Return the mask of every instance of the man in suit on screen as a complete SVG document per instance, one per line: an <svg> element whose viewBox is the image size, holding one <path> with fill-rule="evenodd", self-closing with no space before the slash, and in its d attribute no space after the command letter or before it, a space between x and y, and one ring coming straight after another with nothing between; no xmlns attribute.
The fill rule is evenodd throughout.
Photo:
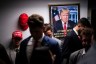
<svg viewBox="0 0 96 64"><path fill-rule="evenodd" d="M64 8L60 10L60 20L53 22L53 29L54 33L60 33L64 34L65 37L66 35L68 30L73 28L75 26L75 22L74 22L70 20L69 21L69 17L70 11L66 8Z"/></svg>

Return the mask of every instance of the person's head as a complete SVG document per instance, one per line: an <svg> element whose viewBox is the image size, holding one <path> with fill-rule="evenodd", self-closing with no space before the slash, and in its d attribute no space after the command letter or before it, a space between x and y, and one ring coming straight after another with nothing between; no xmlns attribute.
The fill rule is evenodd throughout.
<svg viewBox="0 0 96 64"><path fill-rule="evenodd" d="M44 32L45 35L51 37L52 37L52 30L50 25L45 25Z"/></svg>
<svg viewBox="0 0 96 64"><path fill-rule="evenodd" d="M17 30L13 32L12 35L12 42L13 40L12 44L13 43L15 47L18 47L20 43L21 39L22 41L23 36L21 31Z"/></svg>
<svg viewBox="0 0 96 64"><path fill-rule="evenodd" d="M33 14L29 17L28 21L29 29L32 37L36 40L40 39L42 37L44 28L44 21L43 17L37 14Z"/></svg>
<svg viewBox="0 0 96 64"><path fill-rule="evenodd" d="M88 19L83 17L84 18L79 19L77 24L78 28L78 33L82 32L80 31L82 30L87 27L87 28L91 28L90 20L89 22Z"/></svg>
<svg viewBox="0 0 96 64"><path fill-rule="evenodd" d="M89 48L90 47L92 43L91 44L93 33L93 32L92 28L84 28L81 32L80 34L82 42L83 47L85 48Z"/></svg>
<svg viewBox="0 0 96 64"><path fill-rule="evenodd" d="M60 17L63 22L68 22L69 18L69 15L70 11L66 8L64 8L60 10Z"/></svg>

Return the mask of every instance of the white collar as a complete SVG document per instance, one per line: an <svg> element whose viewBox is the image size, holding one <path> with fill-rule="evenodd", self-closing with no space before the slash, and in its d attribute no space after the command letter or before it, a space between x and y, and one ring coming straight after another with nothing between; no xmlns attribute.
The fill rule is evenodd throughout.
<svg viewBox="0 0 96 64"><path fill-rule="evenodd" d="M64 26L64 22L61 20L62 22L63 27ZM68 23L69 22L66 22L66 26Z"/></svg>
<svg viewBox="0 0 96 64"><path fill-rule="evenodd" d="M83 50L82 55L86 54L85 49L84 47Z"/></svg>
<svg viewBox="0 0 96 64"><path fill-rule="evenodd" d="M73 28L74 32L78 35L78 33L75 28Z"/></svg>

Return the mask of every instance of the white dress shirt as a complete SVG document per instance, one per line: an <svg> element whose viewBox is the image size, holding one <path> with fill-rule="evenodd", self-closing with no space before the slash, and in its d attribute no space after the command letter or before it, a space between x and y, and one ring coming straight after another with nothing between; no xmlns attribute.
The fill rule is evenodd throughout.
<svg viewBox="0 0 96 64"><path fill-rule="evenodd" d="M64 30L64 22L62 20L62 24ZM68 27L68 22L66 22L66 27Z"/></svg>
<svg viewBox="0 0 96 64"><path fill-rule="evenodd" d="M78 33L75 28L73 28L74 32L78 35Z"/></svg>
<svg viewBox="0 0 96 64"><path fill-rule="evenodd" d="M27 45L27 50L26 51L28 62L30 62L30 59L31 55L34 45L35 40L32 38L31 37ZM41 42L36 45L40 45L44 37L44 33L43 36L37 41Z"/></svg>

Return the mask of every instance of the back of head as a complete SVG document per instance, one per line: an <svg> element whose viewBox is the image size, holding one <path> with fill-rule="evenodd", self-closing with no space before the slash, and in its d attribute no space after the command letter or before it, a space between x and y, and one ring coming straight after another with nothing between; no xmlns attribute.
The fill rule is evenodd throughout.
<svg viewBox="0 0 96 64"><path fill-rule="evenodd" d="M29 28L32 27L30 28L42 27L44 25L44 21L43 17L37 14L33 14L28 18L28 22Z"/></svg>
<svg viewBox="0 0 96 64"><path fill-rule="evenodd" d="M81 32L80 34L81 36L84 35L89 38L91 38L93 33L93 29L91 28L84 28Z"/></svg>
<svg viewBox="0 0 96 64"><path fill-rule="evenodd" d="M93 29L91 28L84 28L81 32L80 34L83 47L85 48L85 51L89 51L87 50L91 47L92 43L93 38L92 40L93 36Z"/></svg>
<svg viewBox="0 0 96 64"><path fill-rule="evenodd" d="M90 22L87 18L83 17L84 18L79 19L78 24L82 24L80 25L91 28L91 26Z"/></svg>
<svg viewBox="0 0 96 64"><path fill-rule="evenodd" d="M44 30L44 34L47 36L52 37L52 30L50 25L49 24L45 26Z"/></svg>
<svg viewBox="0 0 96 64"><path fill-rule="evenodd" d="M48 30L51 30L52 31L51 27L49 24L44 26L45 27L44 30L45 34Z"/></svg>

